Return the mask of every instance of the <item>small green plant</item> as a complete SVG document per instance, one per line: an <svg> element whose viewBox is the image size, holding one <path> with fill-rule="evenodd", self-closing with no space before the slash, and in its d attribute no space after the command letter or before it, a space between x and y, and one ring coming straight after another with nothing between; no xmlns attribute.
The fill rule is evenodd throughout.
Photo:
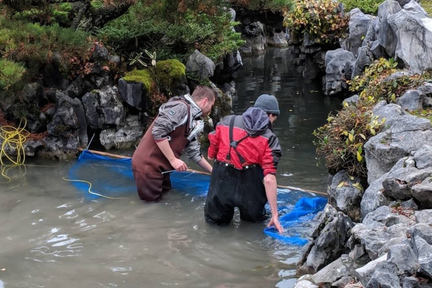
<svg viewBox="0 0 432 288"><path fill-rule="evenodd" d="M234 6L244 7L250 10L256 10L261 11L265 10L276 11L285 11L289 10L292 6L293 4L293 0L271 0L267 1L257 0L234 0L229 2Z"/></svg>
<svg viewBox="0 0 432 288"><path fill-rule="evenodd" d="M330 114L325 125L315 130L313 134L316 138L313 143L316 147L316 152L320 159L324 158L325 165L331 174L335 174L339 171L344 170L350 175L362 178L367 177L367 171L365 163L363 147L368 139L378 133L385 120L378 121L377 117L372 114L372 103L367 100L361 100L356 104L345 104L343 108L335 115Z"/></svg>
<svg viewBox="0 0 432 288"><path fill-rule="evenodd" d="M338 42L340 38L344 38L346 35L348 26L349 18L348 14L345 15L339 2L331 0L296 0L293 9L286 13L284 19L284 26L291 30L295 37L302 40L306 32L316 42L327 44L333 44Z"/></svg>
<svg viewBox="0 0 432 288"><path fill-rule="evenodd" d="M376 102L380 100L385 100L389 103L396 102L397 98L403 95L407 90L415 88L423 84L427 79L431 79L431 73L427 71L420 74L413 74L409 73L403 74L397 77L389 77L390 75L403 70L397 69L397 62L392 59L381 58L374 61L370 66L366 68L364 73L355 77L351 81L347 81L350 91L359 93L359 96L363 98L371 98Z"/></svg>
<svg viewBox="0 0 432 288"><path fill-rule="evenodd" d="M145 51L146 56L147 55L150 60L149 62L153 67L156 66L156 62L157 60L156 56L156 52L149 52L146 48L143 53L143 51L139 52L132 52L129 56L129 66L134 67L137 65L135 64L139 64L143 67L140 68L144 68L148 67L148 65L144 56L143 55Z"/></svg>
<svg viewBox="0 0 432 288"><path fill-rule="evenodd" d="M377 15L379 5L384 1L380 0L341 0L341 1L344 5L344 9L347 13L348 12L355 8L359 8L363 13L368 14Z"/></svg>
<svg viewBox="0 0 432 288"><path fill-rule="evenodd" d="M11 61L3 59L0 59L0 90L7 90L13 85L20 81L26 71L25 67L18 63Z"/></svg>

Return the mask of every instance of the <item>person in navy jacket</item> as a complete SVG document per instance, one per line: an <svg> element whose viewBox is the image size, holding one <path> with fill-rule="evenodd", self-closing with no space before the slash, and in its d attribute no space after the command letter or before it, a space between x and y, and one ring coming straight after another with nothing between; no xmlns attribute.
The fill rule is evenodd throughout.
<svg viewBox="0 0 432 288"><path fill-rule="evenodd" d="M241 220L253 222L260 222L267 218L264 204L269 203L271 211L271 218L267 226L274 226L281 233L282 228L279 222L277 206L277 181L276 177L277 165L281 157L281 148L277 137L272 130L272 124L280 114L279 103L275 96L267 94L262 94L256 100L254 106L249 108L241 115L230 115L223 118L217 125L215 130L209 134L210 145L208 151L208 158L214 161L210 184L204 210L206 222L222 225L227 225L232 221L235 206L239 208Z"/></svg>

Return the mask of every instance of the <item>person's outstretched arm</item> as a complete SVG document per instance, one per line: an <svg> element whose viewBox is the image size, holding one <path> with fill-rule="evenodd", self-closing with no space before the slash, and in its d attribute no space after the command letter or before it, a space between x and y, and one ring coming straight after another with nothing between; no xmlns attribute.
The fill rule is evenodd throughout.
<svg viewBox="0 0 432 288"><path fill-rule="evenodd" d="M277 181L276 176L272 174L269 174L264 177L264 183L267 199L270 206L271 212L271 219L267 226L268 227L273 226L277 229L279 233L283 232L282 226L280 225L279 221L277 205Z"/></svg>
<svg viewBox="0 0 432 288"><path fill-rule="evenodd" d="M202 157L200 161L197 162L197 163L201 168L210 173L212 173L212 168L213 168L211 164L203 157Z"/></svg>

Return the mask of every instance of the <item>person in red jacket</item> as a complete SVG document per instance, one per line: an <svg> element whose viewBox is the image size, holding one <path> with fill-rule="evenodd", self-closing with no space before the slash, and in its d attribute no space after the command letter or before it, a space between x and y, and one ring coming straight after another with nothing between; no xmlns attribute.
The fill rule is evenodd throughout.
<svg viewBox="0 0 432 288"><path fill-rule="evenodd" d="M277 206L277 182L276 175L277 165L281 157L281 148L277 136L273 133L271 125L280 114L279 105L275 95L263 94L256 99L254 106L249 108L241 115L230 115L223 118L217 125L215 130L209 134L210 145L208 151L208 158L214 161L210 184L204 208L206 222L222 225L228 224L232 221L235 206L239 208L241 220L256 222L262 221L267 218L264 204L269 203L272 216L267 226L274 226L281 233L282 228L279 222Z"/></svg>
<svg viewBox="0 0 432 288"><path fill-rule="evenodd" d="M160 200L163 193L171 189L171 185L169 171L173 170L182 171L187 170L187 164L179 158L184 151L186 156L208 172L212 173L212 165L201 155L200 144L196 136L201 133L204 126L202 118L209 114L216 99L215 91L212 88L204 86L197 86L191 95L188 94L171 98L167 103L163 104L160 108L157 116L144 135L132 157L132 169L138 192L140 199L147 202Z"/></svg>

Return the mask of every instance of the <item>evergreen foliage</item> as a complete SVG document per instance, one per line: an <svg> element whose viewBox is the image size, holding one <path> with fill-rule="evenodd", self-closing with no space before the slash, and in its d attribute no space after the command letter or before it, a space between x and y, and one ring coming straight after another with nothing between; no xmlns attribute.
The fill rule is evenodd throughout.
<svg viewBox="0 0 432 288"><path fill-rule="evenodd" d="M60 63L64 68L67 73L70 60L75 57L82 57L91 44L87 39L89 35L85 32L62 28L58 25L47 26L43 26L39 24L7 19L0 15L0 54L2 58L22 63L26 66L29 75L38 75L40 69L43 65L52 61L55 53L59 53L65 63Z"/></svg>
<svg viewBox="0 0 432 288"><path fill-rule="evenodd" d="M1 59L0 60L0 91L3 90L7 90L13 85L20 81L26 70L25 67L18 63L12 61Z"/></svg>
<svg viewBox="0 0 432 288"><path fill-rule="evenodd" d="M251 10L261 11L265 10L269 10L274 12L279 11L285 12L291 9L293 5L293 0L271 0L267 1L257 0L233 0L231 1L230 1L233 6L244 7Z"/></svg>
<svg viewBox="0 0 432 288"><path fill-rule="evenodd" d="M139 51L145 49L152 51L157 51L159 59L177 58L182 62L196 47L213 60L218 60L227 53L243 45L240 35L233 30L235 23L231 22L225 10L214 1L175 1L166 0L157 2L143 0L131 7L126 14L113 21L99 31L99 37L112 47L116 49L118 53L129 54L133 51Z"/></svg>

